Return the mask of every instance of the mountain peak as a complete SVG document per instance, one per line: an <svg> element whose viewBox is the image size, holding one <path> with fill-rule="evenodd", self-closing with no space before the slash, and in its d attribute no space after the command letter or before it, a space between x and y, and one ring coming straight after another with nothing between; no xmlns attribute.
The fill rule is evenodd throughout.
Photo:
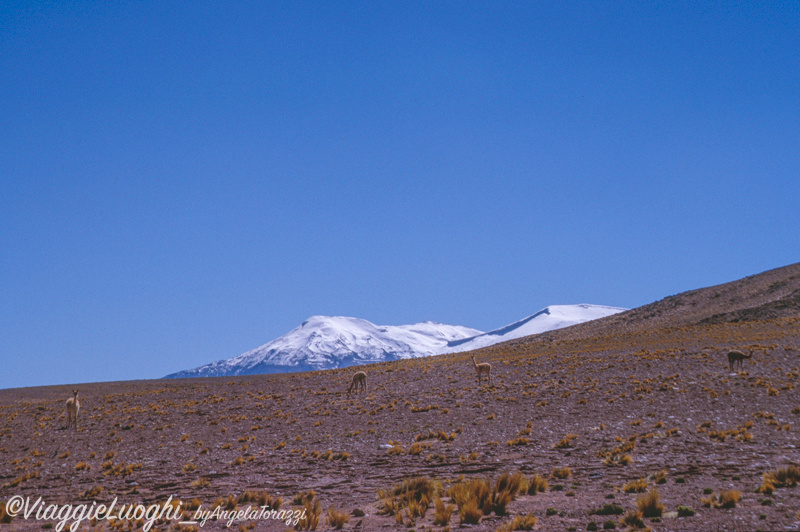
<svg viewBox="0 0 800 532"><path fill-rule="evenodd" d="M449 352L464 351L601 317L623 310L615 308L592 305L549 306L518 322L488 333L466 327L449 325L428 321L410 325L392 326L378 326L366 320L353 317L313 315L287 334L257 348L232 358L170 375L166 378L237 375L304 371L328 369L400 359L423 357Z"/></svg>
<svg viewBox="0 0 800 532"><path fill-rule="evenodd" d="M588 304L578 304L574 305L550 305L530 316L501 328L470 338L451 342L445 352L457 352L474 350L498 343L516 339L552 330L559 329L615 314L627 310L622 308Z"/></svg>

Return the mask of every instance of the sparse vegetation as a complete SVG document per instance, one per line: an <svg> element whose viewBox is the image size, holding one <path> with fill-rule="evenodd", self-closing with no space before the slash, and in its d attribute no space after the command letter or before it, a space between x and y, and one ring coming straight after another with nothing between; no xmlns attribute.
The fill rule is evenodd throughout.
<svg viewBox="0 0 800 532"><path fill-rule="evenodd" d="M378 497L380 501L379 508L379 514L394 516L398 523L402 523L405 515L411 522L418 517L424 517L431 504L438 499L443 490L441 483L426 477L415 477L395 486L387 491L379 490Z"/></svg>
<svg viewBox="0 0 800 532"><path fill-rule="evenodd" d="M546 492L549 486L546 478L538 474L534 474L528 481L528 488L527 493L530 495L536 495L537 493L541 493Z"/></svg>
<svg viewBox="0 0 800 532"><path fill-rule="evenodd" d="M600 515L620 515L624 513L624 511L622 507L616 504L610 504L606 503L600 508L592 512L593 514Z"/></svg>
<svg viewBox="0 0 800 532"><path fill-rule="evenodd" d="M496 532L528 531L533 530L538 520L535 516L529 515L518 515L511 521L497 528Z"/></svg>
<svg viewBox="0 0 800 532"><path fill-rule="evenodd" d="M506 473L498 478L493 485L489 479L473 479L453 484L448 492L458 508L462 524L468 523L473 524L478 523L483 515L489 515L493 512L497 515L505 515L507 505L514 500L519 493L527 492L528 485L521 473L510 474Z"/></svg>
<svg viewBox="0 0 800 532"><path fill-rule="evenodd" d="M560 479L564 479L569 478L572 474L571 467L560 467L552 470L551 475L553 478Z"/></svg>
<svg viewBox="0 0 800 532"><path fill-rule="evenodd" d="M445 504L442 499L437 497L435 501L435 511L433 523L436 526L448 526L450 521L451 516L456 507L450 504Z"/></svg>
<svg viewBox="0 0 800 532"><path fill-rule="evenodd" d="M313 531L317 529L322 511L321 504L313 490L304 494L300 494L298 499L297 495L294 500L300 500L299 504L303 506L303 516L299 521L295 527L298 530L306 530Z"/></svg>
<svg viewBox="0 0 800 532"><path fill-rule="evenodd" d="M643 479L637 479L639 480L632 481L623 486L622 490L626 493L644 493L647 489L648 483Z"/></svg>
<svg viewBox="0 0 800 532"><path fill-rule="evenodd" d="M341 512L331 508L327 510L326 514L327 516L327 522L329 526L337 530L341 530L349 519L349 515L347 513Z"/></svg>
<svg viewBox="0 0 800 532"><path fill-rule="evenodd" d="M636 517L655 529L717 530L730 526L784 531L796 526L798 465L785 450L795 446L800 409L795 398L800 379L800 317L639 328L635 313L625 316L626 328L582 337L596 325L520 340L480 352L478 359L493 362L493 386L476 386L468 355L457 354L422 360L401 360L369 367L370 392L348 397L344 393L354 368L292 375L81 385L87 397L78 431L65 430L64 389L0 390L0 490L6 495L36 493L47 499L103 504L111 500L163 500L166 493L184 493L195 501L184 501L183 509L213 506L217 497L226 507L281 506L261 487L272 486L289 495L320 485L322 492L291 505L297 511L316 500L320 510L316 523L303 523L304 528L334 529L342 512L354 509L342 529L440 530L478 521L476 528L524 529L539 518L534 528L560 530L620 529L639 526ZM421 472L440 487L435 494L404 501L390 489ZM757 352L741 373L729 374L725 355L730 348ZM655 487L669 510L649 518L648 505L636 501L652 495ZM459 507L452 495L453 487L475 481L482 483ZM379 487L386 489L392 511L378 513L385 500L375 498ZM259 529L259 524L234 524L241 531ZM511 476L521 468L523 476L514 489ZM399 479L384 486L374 484L379 478ZM738 500L724 491L742 490ZM703 461L686 460L685 456L703 456Z"/></svg>
<svg viewBox="0 0 800 532"><path fill-rule="evenodd" d="M666 509L660 499L660 495L657 489L654 488L644 496L637 498L636 502L638 509L644 517L652 518L653 517L660 517Z"/></svg>
<svg viewBox="0 0 800 532"><path fill-rule="evenodd" d="M800 481L800 468L792 465L764 473L762 483L757 492L763 493L768 495L773 493L775 489L787 487L795 487Z"/></svg>
<svg viewBox="0 0 800 532"><path fill-rule="evenodd" d="M734 490L723 490L718 497L712 492L708 493L711 496L707 497L701 498L701 502L704 507L728 509L729 508L733 508L737 505L741 498L741 492Z"/></svg>

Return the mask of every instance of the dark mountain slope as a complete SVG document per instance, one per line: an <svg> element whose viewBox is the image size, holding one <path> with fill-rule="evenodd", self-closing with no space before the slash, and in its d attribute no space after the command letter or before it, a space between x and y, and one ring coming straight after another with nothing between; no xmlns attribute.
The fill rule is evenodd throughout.
<svg viewBox="0 0 800 532"><path fill-rule="evenodd" d="M524 338L512 343L516 346L544 341L572 340L611 335L615 335L645 330L696 325L743 322L800 316L800 262L731 282L681 293L641 307L589 322L562 329Z"/></svg>

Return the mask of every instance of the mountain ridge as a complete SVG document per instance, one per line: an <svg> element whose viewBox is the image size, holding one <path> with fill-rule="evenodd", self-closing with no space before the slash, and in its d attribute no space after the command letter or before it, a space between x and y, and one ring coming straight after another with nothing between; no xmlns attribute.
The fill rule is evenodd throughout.
<svg viewBox="0 0 800 532"><path fill-rule="evenodd" d="M800 263L795 263L728 282L682 292L642 306L568 328L549 331L533 337L521 338L508 343L520 348L542 342L550 342L566 340L581 340L595 337L678 327L776 319L800 316Z"/></svg>
<svg viewBox="0 0 800 532"><path fill-rule="evenodd" d="M625 309L597 305L581 304L549 306L526 318L487 333L471 328L427 321L410 325L380 326L363 319L338 316L312 316L288 333L261 346L231 358L170 374L164 378L184 378L295 372L330 369L402 359L415 358L475 349L525 336L572 325Z"/></svg>

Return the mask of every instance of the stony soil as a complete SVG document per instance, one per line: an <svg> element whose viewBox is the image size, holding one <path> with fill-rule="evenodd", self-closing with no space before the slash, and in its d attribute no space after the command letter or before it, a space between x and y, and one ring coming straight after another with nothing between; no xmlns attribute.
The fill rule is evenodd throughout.
<svg viewBox="0 0 800 532"><path fill-rule="evenodd" d="M49 504L111 503L148 504L180 499L185 510L201 503L208 508L230 501L245 509L245 491L282 498L282 509L298 508L294 496L313 490L322 510L318 530L330 530L326 515L331 508L350 515L344 530L436 530L433 507L422 517L384 515L379 493L417 475L441 482L445 490L461 480L498 477L504 473L545 476L550 487L544 493L519 495L507 507L507 515L486 514L477 525L463 525L465 530L495 530L524 514L538 518L534 530L584 530L613 524L619 531L623 515L595 515L606 504L617 504L627 513L636 509L640 493L625 493L626 484L643 478L646 491L657 490L665 509L661 518L642 520L652 530L800 530L800 487L776 488L772 494L757 493L764 473L799 463L798 439L800 415L800 317L642 330L576 339L558 339L483 350L478 358L492 363L493 383L479 385L468 354L451 355L368 366L369 392L347 396L345 392L353 369L301 374L186 380L162 380L78 385L82 407L77 430L66 428L65 404L72 386L0 390L0 502L17 495L43 498ZM703 501L726 490L740 491L741 499L733 508L705 507ZM755 351L739 373L730 373L725 353L732 348ZM234 522L233 529L280 530L292 528L274 520ZM17 517L2 528L39 530L58 522ZM194 529L173 521L161 521L157 529ZM143 522L117 521L118 529L141 528ZM450 530L461 528L458 508L449 519ZM694 516L676 517L677 506L692 507ZM202 530L226 528L223 521L208 521ZM569 476L560 479L553 476L557 468L569 468ZM109 523L101 520L95 529L109 528Z"/></svg>

